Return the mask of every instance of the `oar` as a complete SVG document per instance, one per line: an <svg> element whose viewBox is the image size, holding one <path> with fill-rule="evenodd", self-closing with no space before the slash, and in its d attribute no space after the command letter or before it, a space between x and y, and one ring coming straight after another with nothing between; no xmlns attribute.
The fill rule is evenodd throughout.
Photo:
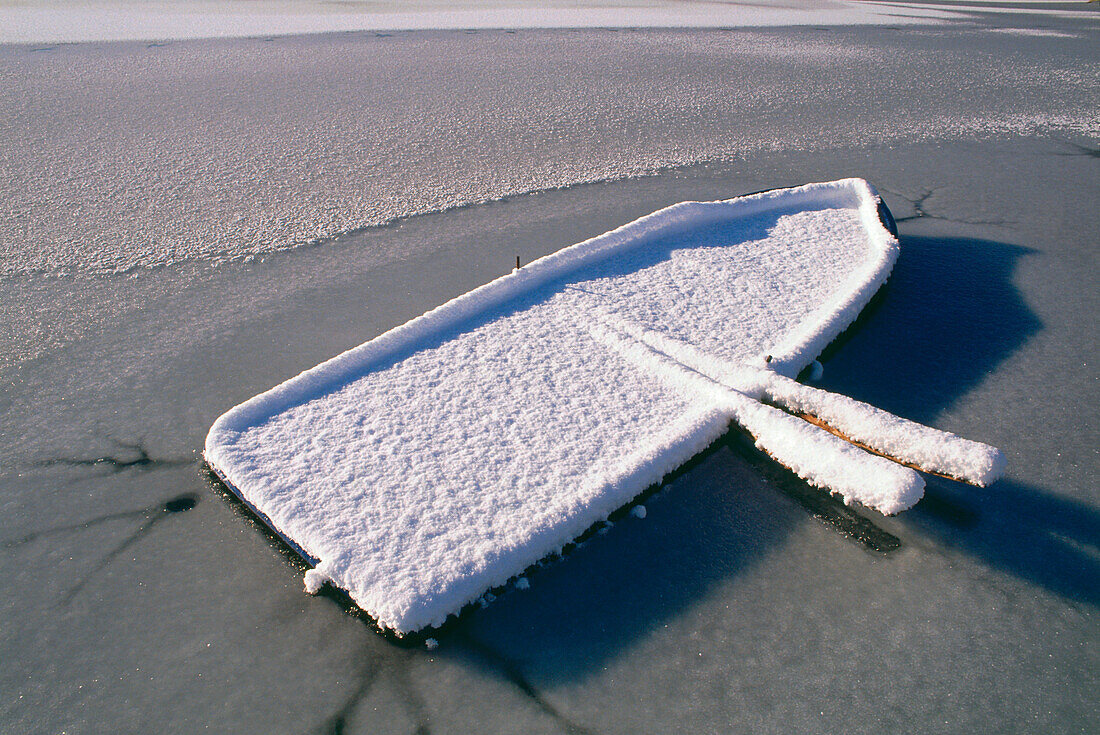
<svg viewBox="0 0 1100 735"><path fill-rule="evenodd" d="M763 387L763 399L857 446L918 470L983 487L998 479L1004 472L1006 462L1003 454L994 447L908 420L846 396L811 387L772 372Z"/></svg>
<svg viewBox="0 0 1100 735"><path fill-rule="evenodd" d="M843 496L846 502L859 502L888 514L902 511L919 501L925 484L914 469L985 487L1003 474L1006 459L998 449L905 419L851 398L808 386L764 368L735 365L703 353L693 346L607 313L588 327L597 338L651 374L716 402L736 423L752 435L758 447L811 484L827 488Z"/></svg>

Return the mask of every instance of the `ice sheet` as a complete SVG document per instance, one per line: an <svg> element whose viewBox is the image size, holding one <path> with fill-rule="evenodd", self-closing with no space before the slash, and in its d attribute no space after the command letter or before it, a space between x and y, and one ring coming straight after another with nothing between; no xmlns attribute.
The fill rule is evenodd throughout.
<svg viewBox="0 0 1100 735"><path fill-rule="evenodd" d="M874 457L758 401L759 388L719 383L629 334L637 330L690 346L721 366L737 365L768 374L794 374L851 322L889 273L898 246L878 220L877 197L864 181L851 179L721 201L680 203L533 263L345 353L235 408L217 420L206 441L206 458L269 523L317 563L306 579L309 589L331 580L384 626L401 633L441 624L448 615L552 553L699 452L737 420L805 478L891 513L919 500L921 487L912 471Z"/></svg>
<svg viewBox="0 0 1100 735"><path fill-rule="evenodd" d="M1095 721L1096 659L1098 465L1090 406L1100 405L1096 372L1097 323L1098 139L1051 134L958 142L951 126L929 122L929 113L994 121L1005 107L1079 121L1085 104L1098 111L1095 76L1100 45L1086 18L1035 22L1082 39L991 32L990 25L1029 21L990 13L948 28L789 30L774 35L823 65L817 75L760 47L764 31L723 36L746 53L738 65L700 34L684 64L704 72L753 128L697 106L653 106L655 84L700 99L667 59L684 47L667 33L571 33L528 52L563 87L552 47L581 37L608 51L594 60L575 42L566 51L587 63L569 82L593 94L601 79L616 79L620 96L600 95L587 107L548 104L535 83L526 106L498 93L506 84L484 64L497 106L480 99L454 114L470 128L496 108L516 111L492 142L500 166L463 175L435 161L439 181L554 182L506 145L517 140L558 164L586 155L636 164L662 160L658 139L701 157L714 151L702 138L762 152L649 178L557 190L425 217L250 263L169 265L127 277L4 279L0 351L26 343L42 356L13 370L3 364L4 541L57 525L76 528L4 552L6 595L0 619L4 723L13 731L141 730L154 718L161 732L194 732L217 710L221 729L235 731L566 731L544 704L593 732L825 731L873 734L899 729L970 731L1089 731ZM986 491L930 480L927 500L898 518L870 519L901 543L893 553L874 552L818 520L737 452L717 450L647 503L646 521L626 517L564 561L530 573L531 590L508 594L437 636L441 648L432 654L395 648L324 598L303 597L290 565L210 489L188 459L223 410L497 275L521 251L525 262L670 203L851 175L873 180L902 222L902 253L880 305L825 363L823 385L922 421L993 441L1012 455L1011 479ZM80 200L66 177L9 180L4 268L14 267L15 224L36 235L21 253L78 252L69 264L108 259L121 222L131 230L193 232L203 220L231 224L235 213L210 198L181 216L180 190L155 177L163 140L194 140L183 123L162 134L155 114L169 98L194 111L223 104L217 79L179 94L96 55L103 45L21 52L3 87L49 110L29 118L8 107L4 121L44 133L45 143L5 137L15 172L59 141L84 162L117 150L101 174L124 194L144 172L152 217L135 220L91 185L68 239L41 236L54 210ZM292 99L346 129L355 105L371 123L402 100L357 89L342 107L300 100L316 80L358 77L378 83L332 38L253 44L225 61L242 79L271 62L264 49L326 57L319 69L269 107L300 127L309 121L285 114ZM350 143L311 129L293 138L251 112L235 141L277 140L303 172ZM210 157L227 163L208 180L235 169L254 178L250 208L284 215L258 188L301 181L217 145ZM441 58L485 58L490 37L544 37L479 33L430 55L418 48L421 75L451 82ZM217 60L234 42L215 44L105 44L147 70L177 48ZM131 540L143 520L86 521L157 504L186 491L200 503ZM601 122L604 134L546 145L563 128L521 118L523 109L545 109L557 119ZM103 91L98 77L134 91L92 117L65 111ZM415 193L425 191L415 168L370 151ZM837 142L845 129L876 140L889 119L897 133L888 147ZM366 260L377 250L402 254L400 264L366 275ZM26 211L18 189L67 193ZM353 170L346 178L385 202L396 196ZM644 128L622 122L629 101L654 112ZM621 41L644 38L669 52L655 60ZM438 240L470 244L461 254L424 255ZM215 120L191 119L195 131L224 142ZM59 346L48 326L53 318L80 340ZM107 456L133 466L55 464ZM69 606L61 597L87 574L91 581ZM22 321L38 330L24 343L11 338ZM56 76L22 82L49 60ZM806 89L818 90L813 110L796 104ZM237 227L220 242L249 244ZM759 125L764 98L779 108ZM313 202L299 185L286 198ZM63 91L41 79L74 79ZM767 92L754 106L741 90ZM299 216L316 224L319 205ZM981 92L996 87L1004 107Z"/></svg>

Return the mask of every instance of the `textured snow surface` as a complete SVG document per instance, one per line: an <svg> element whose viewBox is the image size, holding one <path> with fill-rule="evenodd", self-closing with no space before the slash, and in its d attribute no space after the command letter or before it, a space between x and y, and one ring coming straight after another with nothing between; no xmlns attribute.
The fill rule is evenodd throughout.
<svg viewBox="0 0 1100 735"><path fill-rule="evenodd" d="M305 578L311 591L331 580L384 626L403 633L443 622L448 615L555 551L699 452L736 422L757 437L758 444L809 481L889 513L918 501L924 483L914 471L869 453L758 400L772 385L783 387L852 321L885 279L897 254L897 243L877 220L876 195L863 180L851 179L711 203L683 202L540 260L446 304L240 405L218 419L206 439L206 458L271 525L317 563ZM801 396L794 388L774 391L793 403ZM890 424L893 435L904 436L907 426Z"/></svg>
<svg viewBox="0 0 1100 735"><path fill-rule="evenodd" d="M1041 50L1014 47L994 62L985 47L929 25L900 47L897 33L732 31L665 30L648 32L572 31L373 33L211 41L85 44L39 48L0 45L0 275L105 273L199 261L215 263L299 247L405 217L585 182L615 180L701 162L738 160L752 152L804 150L901 141L1010 132L1096 135L1100 129L1100 67L1063 39L1043 39ZM41 339L21 337L34 352Z"/></svg>

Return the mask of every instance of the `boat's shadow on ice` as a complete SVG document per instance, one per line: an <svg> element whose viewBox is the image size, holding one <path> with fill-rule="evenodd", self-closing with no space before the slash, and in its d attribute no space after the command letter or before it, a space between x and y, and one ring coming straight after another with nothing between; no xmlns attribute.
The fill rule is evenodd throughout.
<svg viewBox="0 0 1100 735"><path fill-rule="evenodd" d="M874 513L851 511L764 460L731 433L716 449L646 502L650 512L644 521L628 516L607 534L533 575L531 591L509 594L487 610L465 615L440 641L453 637L457 654L494 668L491 660L463 642L472 638L542 681L565 681L603 666L634 641L683 614L780 544L803 516L798 506L874 553L888 554L904 543L886 529L933 539L949 553L959 552L1064 597L1094 606L1100 602L1098 551L1100 514L1086 506L1016 480L1011 476L986 489L929 477L927 496L916 508L889 522L876 522ZM899 261L889 283L853 326L825 353L825 388L853 396L900 415L934 425L940 415L1043 327L1012 282L1016 265L1029 249L996 242L954 238L904 237Z"/></svg>
<svg viewBox="0 0 1100 735"><path fill-rule="evenodd" d="M716 585L733 578L782 540L801 515L777 497L767 478L741 456L740 451L723 441L716 444L692 467L643 502L647 512L644 520L628 514L563 558L530 574L531 590L509 592L486 610L464 616L453 629L460 657L469 652L473 661L491 664L478 649L489 647L508 660L519 662L539 680L571 678L599 668L621 648L690 607ZM445 630L440 640L445 644L452 631ZM477 649L466 645L471 638L479 642Z"/></svg>
<svg viewBox="0 0 1100 735"><path fill-rule="evenodd" d="M983 380L1043 326L1025 302L1013 282L1016 264L1033 251L1023 247L984 240L902 236L900 257L889 280L853 326L827 348L821 361L827 366L822 387L863 400L900 416L932 424L942 412Z"/></svg>
<svg viewBox="0 0 1100 735"><path fill-rule="evenodd" d="M825 387L864 400L899 415L935 425L940 414L982 381L1044 326L1013 284L1017 262L1033 253L1026 248L992 241L954 238L903 237L900 260L881 296L840 343L829 348ZM1058 495L1059 487L1036 488L1015 478L1028 474L1027 468L1012 465L1025 460L1008 444L1009 476L987 488L976 488L930 477L924 500L899 519L904 525L937 538L945 546L969 553L979 560L1065 597L1095 605L1100 603L1100 514L1091 507ZM1041 427L1012 427L1023 436L1039 435ZM971 435L975 439L998 443L995 436ZM985 413L996 417L995 406Z"/></svg>
<svg viewBox="0 0 1100 735"><path fill-rule="evenodd" d="M1085 505L1007 478L988 488L974 488L935 479L929 482L925 497L906 518L906 523L923 534L936 537L944 546L970 554L990 566L1006 571L1068 599L1094 606L1100 605L1100 513Z"/></svg>

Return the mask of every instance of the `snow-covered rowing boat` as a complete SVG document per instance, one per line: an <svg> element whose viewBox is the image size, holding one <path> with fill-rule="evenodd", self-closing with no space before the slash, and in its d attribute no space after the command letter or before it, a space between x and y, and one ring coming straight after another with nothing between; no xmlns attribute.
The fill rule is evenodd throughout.
<svg viewBox="0 0 1100 735"><path fill-rule="evenodd" d="M991 447L910 422L846 397L815 389L793 380L857 316L889 274L899 249L888 211L865 180L847 179L717 201L680 203L535 261L295 377L221 415L206 437L205 458L226 484L315 567L305 575L310 591L328 581L342 589L383 627L400 635L434 625L551 554L647 489L737 424L755 437L758 446L812 484L884 513L898 513L921 499L924 482L911 465L982 485L1003 471L1003 456Z"/></svg>

